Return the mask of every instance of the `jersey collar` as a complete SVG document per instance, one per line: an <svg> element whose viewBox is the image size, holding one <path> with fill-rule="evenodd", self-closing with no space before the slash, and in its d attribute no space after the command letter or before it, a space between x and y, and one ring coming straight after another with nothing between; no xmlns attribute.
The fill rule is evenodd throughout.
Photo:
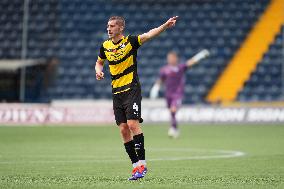
<svg viewBox="0 0 284 189"><path fill-rule="evenodd" d="M115 43L111 40L114 45L116 45L120 43L125 37L123 36L119 41Z"/></svg>

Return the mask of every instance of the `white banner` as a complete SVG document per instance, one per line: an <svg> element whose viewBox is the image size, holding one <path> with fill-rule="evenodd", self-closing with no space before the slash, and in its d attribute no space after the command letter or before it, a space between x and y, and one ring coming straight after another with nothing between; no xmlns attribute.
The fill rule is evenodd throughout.
<svg viewBox="0 0 284 189"><path fill-rule="evenodd" d="M95 106L93 107L76 106L72 107L68 106L64 107L61 106L59 107L51 105L45 105L23 104L0 104L0 125L27 125L58 124L93 124L112 123L114 119L113 111L112 108L98 107Z"/></svg>
<svg viewBox="0 0 284 189"><path fill-rule="evenodd" d="M204 123L284 123L284 108L280 107L258 108L233 108L211 107L184 107L178 111L177 116L177 120L181 122ZM143 119L149 122L161 122L170 120L170 115L167 109L163 108L144 108L143 115Z"/></svg>
<svg viewBox="0 0 284 189"><path fill-rule="evenodd" d="M68 103L38 104L0 104L0 125L42 125L49 124L47 125L68 124L84 125L101 124L115 124L111 101L105 101L103 102L99 102L72 104ZM179 122L190 123L283 123L284 126L284 107L263 107L259 108L253 107L229 107L197 106L185 106L179 110L177 114L177 119ZM164 122L170 121L170 114L167 108L162 104L157 104L145 103L142 107L142 117L145 123Z"/></svg>

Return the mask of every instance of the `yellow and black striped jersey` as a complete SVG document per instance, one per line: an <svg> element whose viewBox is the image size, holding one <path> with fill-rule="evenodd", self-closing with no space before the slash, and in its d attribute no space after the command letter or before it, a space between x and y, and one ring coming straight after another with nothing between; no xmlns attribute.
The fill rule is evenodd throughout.
<svg viewBox="0 0 284 189"><path fill-rule="evenodd" d="M136 59L137 55L137 51L141 44L140 36L134 36L131 35L124 37L119 41L117 43L113 43L111 39L104 41L100 49L100 53L97 59L108 60L109 64L109 70L111 75L112 83L112 90L113 94L116 94L130 90L134 85L140 85L137 73L137 63Z"/></svg>

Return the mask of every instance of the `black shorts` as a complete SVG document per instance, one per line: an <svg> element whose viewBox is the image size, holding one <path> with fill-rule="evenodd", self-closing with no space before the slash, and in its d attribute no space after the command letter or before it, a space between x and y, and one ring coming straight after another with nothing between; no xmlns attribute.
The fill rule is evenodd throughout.
<svg viewBox="0 0 284 189"><path fill-rule="evenodd" d="M141 88L139 87L134 87L128 91L116 94L113 95L113 107L116 123L118 126L122 123L127 123L127 120L137 120L141 123L144 121L141 117L141 102L142 98L141 93Z"/></svg>

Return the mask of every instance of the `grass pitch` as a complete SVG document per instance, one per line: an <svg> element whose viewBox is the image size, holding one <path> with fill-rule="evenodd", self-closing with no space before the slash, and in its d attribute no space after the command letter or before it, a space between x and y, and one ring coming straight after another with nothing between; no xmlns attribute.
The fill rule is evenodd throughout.
<svg viewBox="0 0 284 189"><path fill-rule="evenodd" d="M167 125L154 126L145 125L143 129L145 136L146 155L148 162L149 172L144 179L137 181L127 181L131 171L131 165L125 152L116 126L98 127L0 127L0 188L25 188L29 189L38 188L101 188L129 189L136 188L219 188L284 188L284 126L253 126L249 125L237 126L214 125L210 126L191 126L185 125L181 126L181 137L175 140L167 138Z"/></svg>

